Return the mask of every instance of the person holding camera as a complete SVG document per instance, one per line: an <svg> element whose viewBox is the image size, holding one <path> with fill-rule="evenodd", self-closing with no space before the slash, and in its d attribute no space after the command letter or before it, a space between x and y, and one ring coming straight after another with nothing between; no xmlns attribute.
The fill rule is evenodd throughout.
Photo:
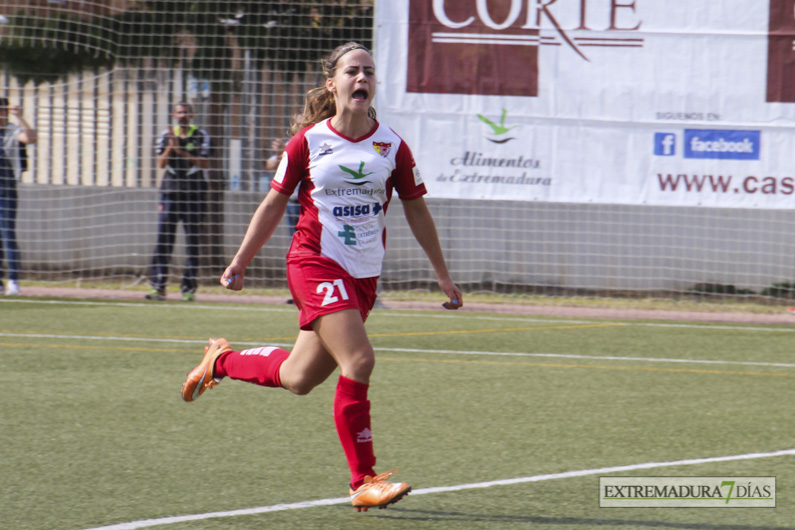
<svg viewBox="0 0 795 530"><path fill-rule="evenodd" d="M175 241L177 225L182 222L186 237L186 251L187 255L181 287L183 301L194 301L197 287L196 278L199 266L202 222L204 216L207 187L205 172L209 167L210 145L210 136L205 130L191 123L193 116L193 108L188 102L179 102L173 107L172 116L176 124L161 133L157 143L158 167L165 170L161 185L161 196L159 207L157 241L152 258L150 282L153 290L144 297L150 300L165 300L169 264Z"/></svg>

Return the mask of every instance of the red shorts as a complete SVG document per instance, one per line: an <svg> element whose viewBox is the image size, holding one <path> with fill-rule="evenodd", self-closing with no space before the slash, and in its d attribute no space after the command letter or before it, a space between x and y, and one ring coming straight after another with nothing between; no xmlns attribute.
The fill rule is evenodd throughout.
<svg viewBox="0 0 795 530"><path fill-rule="evenodd" d="M304 255L299 257L288 257L287 262L287 280L294 302L299 310L299 325L302 330L312 330L311 323L320 316L348 309L357 309L365 322L375 302L378 277L355 279L335 261L325 257L313 255Z"/></svg>

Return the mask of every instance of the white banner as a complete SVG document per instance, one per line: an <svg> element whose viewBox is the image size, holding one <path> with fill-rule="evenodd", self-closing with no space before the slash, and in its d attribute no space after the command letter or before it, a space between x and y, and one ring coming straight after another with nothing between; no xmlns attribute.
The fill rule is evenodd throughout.
<svg viewBox="0 0 795 530"><path fill-rule="evenodd" d="M795 192L795 0L725 0L718 2L675 0L410 0L403 2L376 2L375 57L379 82L376 104L380 120L394 128L411 146L431 197L562 202L760 208L791 208Z"/></svg>

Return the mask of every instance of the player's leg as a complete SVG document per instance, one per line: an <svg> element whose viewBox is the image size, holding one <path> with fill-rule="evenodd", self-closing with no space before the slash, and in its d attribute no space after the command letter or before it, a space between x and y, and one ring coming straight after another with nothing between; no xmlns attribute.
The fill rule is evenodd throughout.
<svg viewBox="0 0 795 530"><path fill-rule="evenodd" d="M356 489L363 483L366 476L374 476L375 457L373 449L370 409L370 403L368 399L369 379L375 364L374 352L366 333L360 312L354 308L321 316L311 324L320 340L341 369L334 398L334 418L339 438L343 447L351 472L351 488Z"/></svg>
<svg viewBox="0 0 795 530"><path fill-rule="evenodd" d="M391 472L375 475L370 418L370 403L367 397L370 375L374 366L374 352L364 329L364 321L375 297L375 280L357 281L349 277L340 280L342 284L307 279L318 275L305 271L299 274L294 267L290 286L301 313L302 327L309 326L316 331L301 330L292 353L273 346L235 352L224 339L211 339L202 363L189 374L182 393L185 401L191 401L224 376L266 386L282 386L297 394L304 394L327 379L339 363L342 368L335 395L334 406L335 424L351 470L351 493L353 506L365 512L369 507L384 507L399 500L411 490L409 484L386 482ZM336 310L324 305L328 289L317 287L328 283L339 289L340 298L346 301L348 308Z"/></svg>
<svg viewBox="0 0 795 530"><path fill-rule="evenodd" d="M205 348L205 355L200 364L190 372L182 389L183 398L187 401L193 401L207 389L213 386L225 377L268 387L282 387L300 395L308 394L312 389L325 381L336 369L338 361L328 351L315 331L301 330L291 353L279 347L265 346L236 351L224 338L211 338ZM345 339L343 331L324 331L335 347L344 351L337 356L345 362L344 374L348 374L353 382L363 383L365 387L374 363L374 356L366 336L358 310L349 310L350 314L343 317L336 313L322 317L324 323L317 324L325 330L334 326L349 327L345 320L350 318L358 325L352 334L357 338ZM353 363L358 351L365 362ZM363 348L353 346L356 342L364 344Z"/></svg>
<svg viewBox="0 0 795 530"><path fill-rule="evenodd" d="M317 284L306 280L309 276L301 272L300 264L288 262L288 284L296 304L301 312L299 319L302 323L292 354L281 348L265 346L241 351L233 351L226 339L211 339L202 362L189 374L182 388L183 399L191 401L225 377L249 382L263 386L286 388L297 394L306 394L313 388L327 379L337 365L311 329L311 317L305 317L304 311L307 300L317 296Z"/></svg>
<svg viewBox="0 0 795 530"><path fill-rule="evenodd" d="M336 362L323 345L314 331L301 330L289 357L281 365L279 375L283 387L298 395L308 394L312 389L321 384L336 370L337 366Z"/></svg>
<svg viewBox="0 0 795 530"><path fill-rule="evenodd" d="M364 326L361 312L357 309L347 309L320 316L312 322L312 327L319 340L340 367L342 377L367 385L375 365L375 356Z"/></svg>
<svg viewBox="0 0 795 530"><path fill-rule="evenodd" d="M368 398L369 382L375 363L375 354L365 331L363 315L370 311L368 306L363 312L356 309L349 309L321 316L312 322L312 326L325 348L341 368L334 400L334 416L336 428L351 471L351 483L350 492L353 506L359 511L365 511L371 507L383 507L398 501L412 489L407 483L391 483L386 480L393 472L376 475L374 468L376 461L373 448L373 439L371 427L370 402ZM374 285L368 285L360 299L369 298L368 292L374 290Z"/></svg>
<svg viewBox="0 0 795 530"><path fill-rule="evenodd" d="M223 352L215 362L214 377L218 379L226 377L268 387L282 387L298 395L304 395L323 382L333 373L337 366L334 360L325 349L314 332L301 330L291 353L281 348L267 346L254 348L248 350Z"/></svg>
<svg viewBox="0 0 795 530"><path fill-rule="evenodd" d="M207 389L213 387L226 377L268 387L283 387L298 395L308 394L312 389L322 383L333 373L337 366L335 360L331 357L313 331L301 330L291 353L277 347L266 346L237 351L223 338L211 338L205 348L205 355L200 364L189 373L182 387L182 394L184 401L193 401Z"/></svg>
<svg viewBox="0 0 795 530"><path fill-rule="evenodd" d="M217 385L222 379L227 377L267 387L281 387L279 375L280 366L289 355L286 350L276 347L259 347L238 351L234 350L227 340L219 337L209 339L203 359L194 369L189 372L181 389L181 394L184 400L190 402L198 398L204 391Z"/></svg>
<svg viewBox="0 0 795 530"><path fill-rule="evenodd" d="M370 421L370 404L367 397L369 381L375 362L375 357L364 327L364 322L375 300L376 278L355 279L335 261L318 256L313 258L288 259L288 281L297 306L300 310L299 323L303 330L312 329L324 349L341 369L335 394L334 409L335 424L351 470L353 488L357 488L363 483L366 476L374 477L375 458L373 454Z"/></svg>

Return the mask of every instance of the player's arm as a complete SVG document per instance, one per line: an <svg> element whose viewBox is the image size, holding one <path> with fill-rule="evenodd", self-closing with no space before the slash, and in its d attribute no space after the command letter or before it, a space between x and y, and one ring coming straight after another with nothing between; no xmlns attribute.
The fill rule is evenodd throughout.
<svg viewBox="0 0 795 530"><path fill-rule="evenodd" d="M299 133L291 139L286 148L271 185L271 189L259 206L252 219L239 249L231 263L222 276L220 283L229 289L238 290L242 289L245 269L256 254L270 238L284 215L291 195L298 184L305 174L308 151L303 135Z"/></svg>
<svg viewBox="0 0 795 530"><path fill-rule="evenodd" d="M259 206L253 216L240 247L228 268L224 272L220 280L221 284L228 289L241 290L243 286L243 280L246 268L257 253L271 237L278 225L286 210L290 196L271 189Z"/></svg>
<svg viewBox="0 0 795 530"><path fill-rule="evenodd" d="M457 309L463 306L462 294L451 278L445 262L434 221L423 198L419 198L402 201L405 216L414 236L430 260L438 279L438 284L450 301L443 306L447 309Z"/></svg>

